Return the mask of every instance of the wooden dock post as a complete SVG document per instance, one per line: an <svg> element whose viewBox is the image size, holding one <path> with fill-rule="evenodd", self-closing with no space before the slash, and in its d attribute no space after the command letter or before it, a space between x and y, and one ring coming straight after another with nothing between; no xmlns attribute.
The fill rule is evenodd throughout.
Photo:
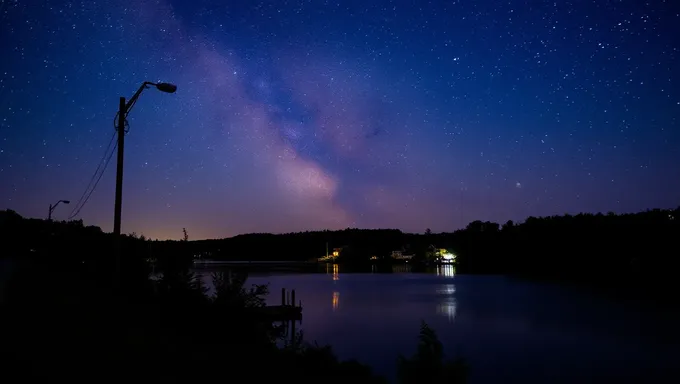
<svg viewBox="0 0 680 384"><path fill-rule="evenodd" d="M281 305L284 306L286 305L286 289L284 288L282 288Z"/></svg>
<svg viewBox="0 0 680 384"><path fill-rule="evenodd" d="M295 289L292 289L291 292L291 299L290 304L291 306L295 306Z"/></svg>

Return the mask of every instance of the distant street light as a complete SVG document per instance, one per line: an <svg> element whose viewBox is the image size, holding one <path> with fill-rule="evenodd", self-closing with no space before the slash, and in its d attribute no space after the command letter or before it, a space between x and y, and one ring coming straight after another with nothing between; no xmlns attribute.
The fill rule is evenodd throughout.
<svg viewBox="0 0 680 384"><path fill-rule="evenodd" d="M119 238L121 231L122 190L123 176L124 141L126 118L128 114L136 102L143 90L152 86L156 87L160 91L167 93L174 93L177 89L176 85L168 83L162 83L144 82L127 103L125 97L120 97L119 110L117 117L117 130L118 134L117 155L116 190L115 191L114 235Z"/></svg>
<svg viewBox="0 0 680 384"><path fill-rule="evenodd" d="M51 221L52 219L52 214L54 210L60 203L69 204L70 204L70 201L68 200L59 200L54 204L50 204L49 207L48 217L48 221Z"/></svg>

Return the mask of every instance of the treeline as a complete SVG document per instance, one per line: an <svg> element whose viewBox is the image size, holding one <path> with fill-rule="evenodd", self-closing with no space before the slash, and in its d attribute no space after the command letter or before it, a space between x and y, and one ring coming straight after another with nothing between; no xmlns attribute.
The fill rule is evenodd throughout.
<svg viewBox="0 0 680 384"><path fill-rule="evenodd" d="M321 231L284 234L246 234L224 239L191 241L187 233L177 232L185 239L178 241L151 241L135 236L124 236L122 246L129 254L163 263L188 264L196 257L227 260L309 260L325 256L327 243L329 252L342 247L339 263L364 263L389 260L392 252L398 250L414 255L414 261L429 262L434 248L446 248L457 255L458 271L464 273L502 274L554 280L584 281L605 284L646 280L645 287L664 285L675 270L680 230L680 209L670 210L657 209L633 214L580 214L537 218L531 217L520 223L509 221L505 224L477 221L471 223L464 229L449 233L432 233L428 230L421 234L407 234L395 229L375 230L349 229L337 231ZM112 236L95 227L84 226L82 221L66 222L50 222L34 219L25 219L11 211L1 211L0 216L3 255L45 257L66 263L70 260L85 265L103 254L112 253L115 247Z"/></svg>
<svg viewBox="0 0 680 384"><path fill-rule="evenodd" d="M653 210L632 214L582 214L535 218L531 217L521 224L515 224L510 221L501 226L495 223L477 221L469 224L466 229L453 233L450 237L451 248L459 255L458 271L465 273L506 274L555 281L568 281L600 286L614 291L627 290L629 294L643 294L653 292L664 300L669 299L677 300L672 294L667 297L662 294L671 292L676 268L680 234L680 209L672 210Z"/></svg>
<svg viewBox="0 0 680 384"><path fill-rule="evenodd" d="M147 261L150 256L150 243L135 237L126 235L116 242L112 234L104 232L98 227L84 225L82 220L68 221L52 221L24 218L13 210L0 211L0 257L6 260L4 266L12 270L6 273L13 276L15 272L30 270L41 277L43 283L56 289L77 289L77 287L67 287L68 284L87 285L90 291L100 293L111 288L115 270L120 271L120 277L127 282L126 288L134 291L147 289L147 278L152 269ZM116 262L115 256L118 248L124 256Z"/></svg>
<svg viewBox="0 0 680 384"><path fill-rule="evenodd" d="M326 245L328 245L328 252L332 253L335 248L343 248L345 256L349 256L350 248L360 252L348 260L354 260L375 254L388 255L393 249L400 248L406 236L399 230L393 229L349 229L334 231L315 231L292 233L278 235L270 234L252 234L240 235L230 238L214 240L191 241L192 252L214 259L223 260L284 260L299 261L315 259L326 255Z"/></svg>

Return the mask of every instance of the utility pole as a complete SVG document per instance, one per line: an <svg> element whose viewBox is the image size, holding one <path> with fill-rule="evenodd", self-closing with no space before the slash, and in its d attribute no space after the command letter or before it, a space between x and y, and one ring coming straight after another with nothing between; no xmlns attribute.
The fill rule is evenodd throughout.
<svg viewBox="0 0 680 384"><path fill-rule="evenodd" d="M50 204L49 206L48 217L48 221L51 221L52 219L52 214L55 209L60 203L69 204L70 204L70 201L68 200L59 200L54 204Z"/></svg>
<svg viewBox="0 0 680 384"><path fill-rule="evenodd" d="M117 132L118 136L117 147L117 165L116 178L115 201L114 226L113 232L115 237L119 239L121 232L121 221L122 199L123 170L124 154L125 125L127 112L126 99L125 97L120 97L118 117L118 123Z"/></svg>
<svg viewBox="0 0 680 384"><path fill-rule="evenodd" d="M120 96L118 117L117 138L117 165L116 176L115 199L114 226L113 232L114 232L115 252L114 259L115 257L114 282L120 280L120 265L122 248L121 229L122 193L124 154L125 127L127 111L126 98Z"/></svg>
<svg viewBox="0 0 680 384"><path fill-rule="evenodd" d="M117 165L116 178L115 201L114 224L113 230L115 245L115 250L116 278L120 278L120 263L122 250L121 227L123 174L124 150L124 140L126 132L126 121L127 115L131 110L144 89L153 86L162 92L169 93L174 93L177 88L174 84L166 83L162 83L144 82L132 97L126 102L126 97L120 97L117 127Z"/></svg>
<svg viewBox="0 0 680 384"><path fill-rule="evenodd" d="M131 98L126 102L126 97L120 97L117 127L118 138L117 145L117 165L116 180L115 201L114 224L113 232L115 237L119 239L121 232L122 189L123 177L124 139L126 132L126 121L127 115L135 104L142 91L148 87L152 86L165 93L174 93L177 88L174 84L166 83L162 83L144 82Z"/></svg>

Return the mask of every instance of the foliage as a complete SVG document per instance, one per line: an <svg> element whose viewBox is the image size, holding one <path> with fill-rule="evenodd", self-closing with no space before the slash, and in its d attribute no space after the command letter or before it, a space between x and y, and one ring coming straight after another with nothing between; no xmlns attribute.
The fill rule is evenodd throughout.
<svg viewBox="0 0 680 384"><path fill-rule="evenodd" d="M8 377L21 377L26 381L97 381L105 371L108 380L149 379L166 382L185 382L191 380L238 379L246 376L250 381L284 380L337 382L341 378L350 378L359 382L376 382L376 378L367 367L355 362L340 362L326 347L282 348L277 346L284 335L281 329L259 315L258 308L264 306L268 289L267 285L246 287L247 275L234 272L217 273L212 276L215 292L209 292L201 277L189 270L191 251L188 247L176 247L168 255L153 254L152 242L137 236L124 236L119 244L111 235L77 222L48 223L38 220L24 219L12 212L0 212L1 231L7 252L2 255L11 257L12 273L0 305L4 327L12 330L3 340L3 348L9 352L3 362ZM116 249L121 249L122 258L116 259Z"/></svg>
<svg viewBox="0 0 680 384"><path fill-rule="evenodd" d="M413 357L409 359L401 356L398 359L398 382L405 384L417 384L444 383L454 384L466 382L468 372L468 368L464 361L460 358L447 361L444 360L443 346L437 337L435 331L430 328L425 322L422 322L419 337L419 343L417 351Z"/></svg>
<svg viewBox="0 0 680 384"><path fill-rule="evenodd" d="M403 234L400 230L385 229L375 230L349 229L334 231L314 231L284 234L280 235L266 234L247 234L225 239L192 241L193 251L198 254L205 254L207 258L229 260L240 260L247 254L249 260L305 260L316 259L326 254L326 242L330 249L336 248L351 249L355 251L351 261L364 261L375 255L383 257L388 255L395 247L399 247L403 239Z"/></svg>
<svg viewBox="0 0 680 384"><path fill-rule="evenodd" d="M349 380L360 383L373 383L377 384L388 383L384 378L374 375L370 367L362 364L355 360L340 361L333 352L331 346L323 346L307 344L303 343L294 349L284 349L284 355L283 360L288 363L290 368L301 373L301 379L305 382L314 382L322 378L324 382L339 383L345 383Z"/></svg>
<svg viewBox="0 0 680 384"><path fill-rule="evenodd" d="M232 271L223 272L217 272L212 274L213 282L215 289L214 301L221 304L232 305L245 308L259 308L265 306L265 299L269 292L267 285L253 285L250 289L245 289L244 286L247 279L247 274L241 273L239 274Z"/></svg>
<svg viewBox="0 0 680 384"><path fill-rule="evenodd" d="M531 217L519 225L510 221L500 228L498 224L478 221L469 224L467 228L451 235L452 248L458 255L458 273L487 273L513 275L527 278L585 284L621 296L643 296L649 300L656 299L666 302L678 303L677 296L666 294L673 291L672 287L675 256L679 248L675 240L680 232L679 210L653 210L632 214L587 214L556 216L540 218ZM646 284L634 284L643 280Z"/></svg>

